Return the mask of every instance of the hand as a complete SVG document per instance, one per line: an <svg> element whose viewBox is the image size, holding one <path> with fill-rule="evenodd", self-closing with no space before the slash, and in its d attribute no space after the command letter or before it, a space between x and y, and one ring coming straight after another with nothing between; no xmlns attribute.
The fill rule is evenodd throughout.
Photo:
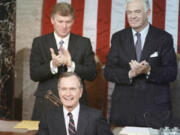
<svg viewBox="0 0 180 135"><path fill-rule="evenodd" d="M141 62L140 64L141 64L143 68L141 69L143 69L142 72L142 73L147 74L149 71L150 73L151 68L148 62L144 60L144 61Z"/></svg>
<svg viewBox="0 0 180 135"><path fill-rule="evenodd" d="M65 58L64 64L65 64L69 67L73 66L72 65L71 55L70 54L68 50L66 50L63 46L62 49L63 55Z"/></svg>
<svg viewBox="0 0 180 135"><path fill-rule="evenodd" d="M141 67L142 68L140 63L139 63L135 60L131 60L131 62L129 62L130 68L131 66L130 74L133 73L134 78L136 76L140 74L141 74L141 69L142 71ZM134 75L135 75L135 76L134 76Z"/></svg>
<svg viewBox="0 0 180 135"><path fill-rule="evenodd" d="M51 55L52 59L52 63L54 67L58 67L62 65L63 64L62 55L63 54L60 54L56 55L53 48L50 48Z"/></svg>
<svg viewBox="0 0 180 135"><path fill-rule="evenodd" d="M129 64L131 68L130 73L129 71L129 76L132 77L139 76L137 75L143 74L147 74L150 70L150 66L148 62L144 61L143 61L140 63L135 60L131 60L131 62L129 62Z"/></svg>
<svg viewBox="0 0 180 135"><path fill-rule="evenodd" d="M136 72L135 71L131 69L129 72L129 78L133 78L136 77Z"/></svg>

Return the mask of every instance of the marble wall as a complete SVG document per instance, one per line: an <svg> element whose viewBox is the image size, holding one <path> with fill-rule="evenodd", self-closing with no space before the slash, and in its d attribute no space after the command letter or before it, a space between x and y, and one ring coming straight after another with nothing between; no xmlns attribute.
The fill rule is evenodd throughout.
<svg viewBox="0 0 180 135"><path fill-rule="evenodd" d="M15 0L7 0L5 1L1 0L0 3L0 118L3 119L9 119L12 117L13 103L14 80L14 59L15 51L14 53L15 45L15 10L16 6L15 4Z"/></svg>

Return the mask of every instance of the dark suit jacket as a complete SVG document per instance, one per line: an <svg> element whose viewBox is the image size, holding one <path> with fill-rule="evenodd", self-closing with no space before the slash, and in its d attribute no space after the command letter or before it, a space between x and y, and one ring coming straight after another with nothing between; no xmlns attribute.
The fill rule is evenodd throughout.
<svg viewBox="0 0 180 135"><path fill-rule="evenodd" d="M101 112L95 109L93 109L84 105L80 105L80 109L78 122L77 129L77 134L75 135L113 135L110 130L110 128L103 116ZM55 108L52 110L43 114L40 121L38 135L67 135L65 125L65 121L64 119L63 108L61 107L57 108Z"/></svg>
<svg viewBox="0 0 180 135"><path fill-rule="evenodd" d="M132 79L132 83L128 77L128 73L130 69L129 62L132 60L136 60L136 54L133 37L132 30L131 28L124 29L114 34L112 37L111 43L112 43L110 51L108 55L104 73L105 77L107 80L115 83L115 87L112 96L111 121L113 124L120 125L134 125L138 120L137 116L144 118L145 114L150 112L167 111L171 109L170 101L169 88L169 83L176 79L177 71L176 55L173 46L173 41L172 36L168 33L164 31L154 27L150 25L149 31L147 35L141 57L141 61L145 60L149 63L151 67L151 71L149 76L145 75L140 75Z"/></svg>
<svg viewBox="0 0 180 135"><path fill-rule="evenodd" d="M58 73L54 75L51 73L50 68L50 63L51 59L50 48L53 48L57 54L58 51L54 35L54 33L51 33L46 35L35 38L33 41L30 59L30 76L33 81L38 82L39 82L37 90L35 94L35 96L44 97L44 96L47 91L48 90L52 90L54 94L58 96L57 89L57 83L59 76L63 71L64 70L61 66L58 70ZM88 38L83 37L71 33L70 36L69 44L68 49L71 55L72 61L76 62L75 63L75 71L82 79L83 80L88 80L90 81L95 79L96 75L96 67L94 59L94 53L93 53L90 41Z"/></svg>

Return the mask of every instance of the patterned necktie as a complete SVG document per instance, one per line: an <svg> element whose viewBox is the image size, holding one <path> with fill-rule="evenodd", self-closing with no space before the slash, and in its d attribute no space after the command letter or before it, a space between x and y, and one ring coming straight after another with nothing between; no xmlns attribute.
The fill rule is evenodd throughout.
<svg viewBox="0 0 180 135"><path fill-rule="evenodd" d="M69 128L68 126L69 135L76 135L75 125L74 122L73 117L71 112L68 113L69 119Z"/></svg>
<svg viewBox="0 0 180 135"><path fill-rule="evenodd" d="M64 41L62 39L59 43L59 45L60 45L58 50L61 51L62 51L62 47L64 43Z"/></svg>
<svg viewBox="0 0 180 135"><path fill-rule="evenodd" d="M59 49L58 50L63 53L62 47L64 43L64 41L62 39L59 43ZM62 64L62 68L63 66L62 70L61 68L62 72L66 72L66 69L64 64Z"/></svg>
<svg viewBox="0 0 180 135"><path fill-rule="evenodd" d="M140 62L141 54L141 35L138 31L136 34L137 38L137 41L135 46L136 48L137 61Z"/></svg>

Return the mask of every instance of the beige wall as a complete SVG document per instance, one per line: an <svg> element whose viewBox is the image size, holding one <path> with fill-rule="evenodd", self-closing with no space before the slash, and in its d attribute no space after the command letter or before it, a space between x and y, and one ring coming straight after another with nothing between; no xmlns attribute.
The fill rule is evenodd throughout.
<svg viewBox="0 0 180 135"><path fill-rule="evenodd" d="M30 80L29 71L29 62L30 50L32 45L32 41L34 37L39 36L41 32L41 18L42 6L43 0L16 0L16 48L15 69L15 98L17 98L21 96L23 97L23 119L30 119L31 117L32 109L34 102L34 97L33 95L36 88L36 83L35 83Z"/></svg>

